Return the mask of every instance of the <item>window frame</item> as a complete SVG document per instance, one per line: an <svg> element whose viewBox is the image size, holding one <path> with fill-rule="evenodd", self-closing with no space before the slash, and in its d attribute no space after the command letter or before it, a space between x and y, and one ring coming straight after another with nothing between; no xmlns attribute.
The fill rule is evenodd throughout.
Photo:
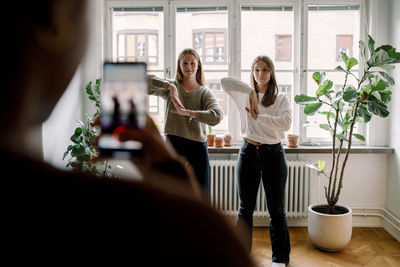
<svg viewBox="0 0 400 267"><path fill-rule="evenodd" d="M241 77L241 61L240 57L241 49L241 6L247 5L258 6L276 6L289 5L293 7L294 21L292 39L292 51L293 69L285 69L277 70L277 72L286 72L293 73L292 96L306 92L307 84L307 75L315 70L308 68L308 48L307 44L308 32L308 5L339 5L356 4L360 5L360 40L366 41L367 22L366 21L366 0L287 0L283 2L276 0L223 0L219 1L209 0L201 1L201 3L197 0L160 0L156 1L108 0L104 0L104 6L106 10L104 33L104 60L112 60L112 8L129 6L136 7L147 7L152 6L163 7L164 17L164 33L163 37L164 43L164 61L163 74L165 78L172 78L176 68L176 50L175 37L177 33L175 29L176 13L178 7L228 6L228 22L227 37L225 39L227 50L226 56L228 71L228 75L239 78ZM293 127L292 131L299 134L301 139L300 144L326 144L331 142L328 138L324 140L320 139L312 140L305 135L306 133L305 128L301 126L306 122L306 117L303 112L303 107L292 102L293 118L292 123ZM228 129L231 133L233 138L233 144L238 144L241 142L240 131L240 127L237 122L239 119L239 115L231 98L228 96ZM362 134L366 136L368 128L361 124L360 129Z"/></svg>

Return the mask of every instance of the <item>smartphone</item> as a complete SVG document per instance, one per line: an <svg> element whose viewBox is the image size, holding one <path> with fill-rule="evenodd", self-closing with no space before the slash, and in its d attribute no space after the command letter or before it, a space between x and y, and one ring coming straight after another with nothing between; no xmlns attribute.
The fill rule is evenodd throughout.
<svg viewBox="0 0 400 267"><path fill-rule="evenodd" d="M142 155L142 143L135 141L126 141L124 142L119 140L119 135L124 132L129 128L144 129L146 125L146 100L148 84L147 85L146 63L142 62L117 63L105 62L103 65L103 75L100 99L100 122L101 132L98 143L101 154L119 158L120 157L128 157Z"/></svg>

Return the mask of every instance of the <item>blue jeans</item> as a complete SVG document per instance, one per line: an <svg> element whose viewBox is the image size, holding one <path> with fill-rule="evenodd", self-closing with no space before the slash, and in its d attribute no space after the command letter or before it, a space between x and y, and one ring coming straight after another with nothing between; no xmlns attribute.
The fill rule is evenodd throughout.
<svg viewBox="0 0 400 267"><path fill-rule="evenodd" d="M196 176L197 180L204 190L207 196L209 190L210 179L209 176L209 156L208 151L207 142L199 142L180 137L173 135L167 135L167 138L177 152L179 154L185 157L192 167Z"/></svg>
<svg viewBox="0 0 400 267"><path fill-rule="evenodd" d="M289 263L290 241L285 211L284 204L285 188L287 177L287 164L284 150L281 144L265 145L256 146L244 140L239 155L237 166L238 188L240 203L239 212L237 218L237 224L244 225L247 230L247 248L249 253L251 252L252 242L253 216L256 204L258 189L262 180L264 186L268 210L270 215L270 224L269 229L272 248L272 262Z"/></svg>

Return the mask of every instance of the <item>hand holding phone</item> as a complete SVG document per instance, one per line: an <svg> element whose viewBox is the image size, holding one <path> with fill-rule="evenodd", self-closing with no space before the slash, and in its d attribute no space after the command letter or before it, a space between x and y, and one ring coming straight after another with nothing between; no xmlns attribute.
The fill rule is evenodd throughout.
<svg viewBox="0 0 400 267"><path fill-rule="evenodd" d="M103 83L100 102L101 106L100 120L101 134L99 138L99 144L100 153L104 155L115 155L128 157L141 154L142 146L140 142L130 140L126 141L121 141L119 137L129 128L132 128L141 130L145 128L146 124L146 99L148 86L146 72L146 64L142 62L116 63L105 62L103 66Z"/></svg>

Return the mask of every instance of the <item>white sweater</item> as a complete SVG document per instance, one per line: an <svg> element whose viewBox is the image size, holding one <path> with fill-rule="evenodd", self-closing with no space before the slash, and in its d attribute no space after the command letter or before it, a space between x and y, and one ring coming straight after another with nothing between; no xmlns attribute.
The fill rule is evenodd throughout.
<svg viewBox="0 0 400 267"><path fill-rule="evenodd" d="M249 107L249 95L253 89L247 84L239 80L232 77L221 78L221 84L224 91L230 96L231 96L237 107L240 115L241 125L241 136L263 144L275 144L281 142L285 137L284 132L289 130L291 126L292 114L288 98L285 93L279 93L274 104L266 108L259 103L258 106L259 112L257 120L252 119L249 113L245 109L245 107ZM259 93L259 99L262 99L263 94Z"/></svg>

